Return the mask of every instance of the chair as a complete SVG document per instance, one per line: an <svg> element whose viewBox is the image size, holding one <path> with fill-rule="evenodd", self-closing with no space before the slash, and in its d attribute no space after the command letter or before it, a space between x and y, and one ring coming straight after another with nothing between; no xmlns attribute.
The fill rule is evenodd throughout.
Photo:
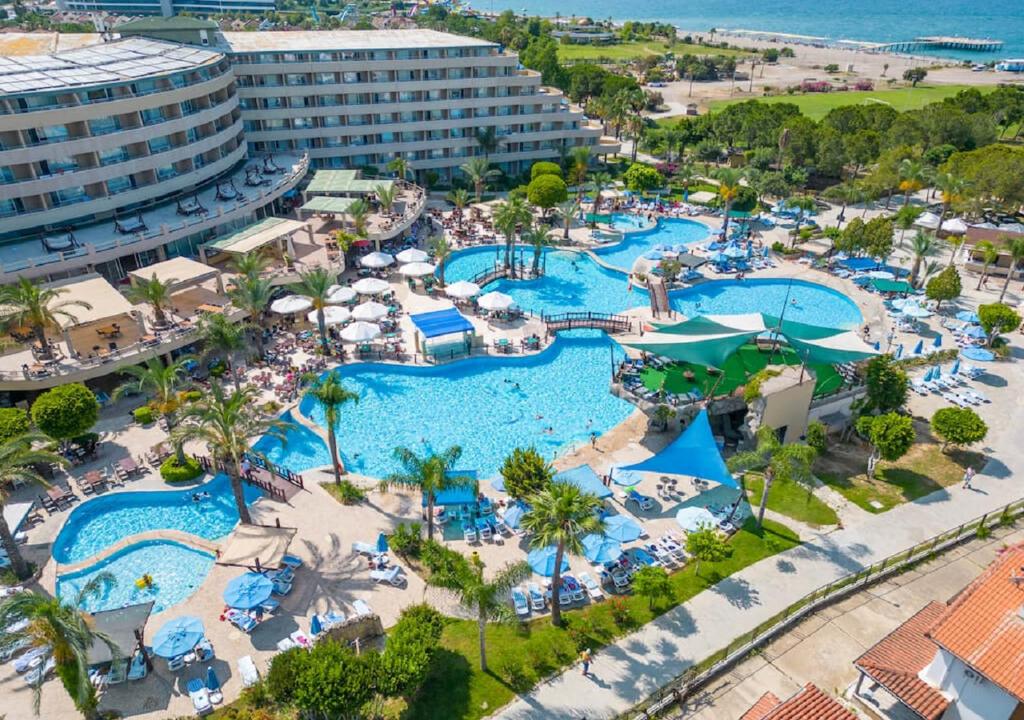
<svg viewBox="0 0 1024 720"><path fill-rule="evenodd" d="M256 684L260 681L260 675L256 666L251 656L247 655L238 659L237 664L240 677L244 688L250 687Z"/></svg>
<svg viewBox="0 0 1024 720"><path fill-rule="evenodd" d="M145 659L141 653L137 653L132 657L127 676L127 681L135 681L143 679L148 675L148 669L146 665Z"/></svg>
<svg viewBox="0 0 1024 720"><path fill-rule="evenodd" d="M361 617L375 614L369 606L363 599L356 599L351 603L355 613L353 617Z"/></svg>
<svg viewBox="0 0 1024 720"><path fill-rule="evenodd" d="M209 696L209 692L200 678L192 678L187 685L187 690L195 711L198 715L202 716L213 712L213 707Z"/></svg>
<svg viewBox="0 0 1024 720"><path fill-rule="evenodd" d="M379 552L375 544L360 542L357 541L352 543L352 549L354 553L362 555L374 556L380 553Z"/></svg>
<svg viewBox="0 0 1024 720"><path fill-rule="evenodd" d="M467 524L463 524L463 534L464 540L468 543L475 543L477 540L477 532L475 528Z"/></svg>
<svg viewBox="0 0 1024 720"><path fill-rule="evenodd" d="M519 587L514 587L511 591L511 595L514 608L516 615L520 617L526 617L530 614L530 609L526 593Z"/></svg>
<svg viewBox="0 0 1024 720"><path fill-rule="evenodd" d="M127 674L128 664L127 660L122 659L112 663L106 681L108 685L112 685L119 684L125 681Z"/></svg>
<svg viewBox="0 0 1024 720"><path fill-rule="evenodd" d="M544 610L546 607L546 600L544 595L535 583L530 583L527 587L528 597L529 595L530 605L533 610Z"/></svg>
<svg viewBox="0 0 1024 720"><path fill-rule="evenodd" d="M183 655L168 659L168 668L170 671L175 672L182 670L186 666L184 655ZM235 622L232 620L233 624Z"/></svg>
<svg viewBox="0 0 1024 720"><path fill-rule="evenodd" d="M481 540L490 540L492 537L492 531L490 525L487 523L481 523L478 529L479 536Z"/></svg>
<svg viewBox="0 0 1024 720"><path fill-rule="evenodd" d="M627 496L627 502L633 502L637 504L641 510L649 510L653 508L655 504L653 499L648 496L642 494L635 490L630 490Z"/></svg>
<svg viewBox="0 0 1024 720"><path fill-rule="evenodd" d="M42 646L33 649L25 653L14 661L14 668L17 673L22 673L28 671L37 660L41 664L44 657L48 656L51 651L50 646Z"/></svg>
<svg viewBox="0 0 1024 720"><path fill-rule="evenodd" d="M579 581L586 590L591 600L601 600L604 596L599 584L586 572L581 572L579 575Z"/></svg>
<svg viewBox="0 0 1024 720"><path fill-rule="evenodd" d="M303 560L295 555L287 554L282 557L282 564L294 570L296 570L303 565Z"/></svg>
<svg viewBox="0 0 1024 720"><path fill-rule="evenodd" d="M292 589L292 583L276 580L274 582L273 593L279 595L284 596L290 593Z"/></svg>
<svg viewBox="0 0 1024 720"><path fill-rule="evenodd" d="M563 586L571 595L573 601L584 601L586 596L584 589L574 577L570 576L565 576L563 579Z"/></svg>
<svg viewBox="0 0 1024 720"><path fill-rule="evenodd" d="M280 607L280 602L272 598L269 598L259 605L259 608L264 612L268 614L272 614L277 611Z"/></svg>
<svg viewBox="0 0 1024 720"><path fill-rule="evenodd" d="M373 570L370 574L371 578L377 583L386 583L396 587L402 586L406 582L405 578L402 574L400 567L396 565L386 570Z"/></svg>

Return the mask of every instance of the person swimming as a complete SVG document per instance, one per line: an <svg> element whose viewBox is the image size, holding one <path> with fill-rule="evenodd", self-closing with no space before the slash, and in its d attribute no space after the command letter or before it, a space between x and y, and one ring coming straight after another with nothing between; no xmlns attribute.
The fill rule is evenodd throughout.
<svg viewBox="0 0 1024 720"><path fill-rule="evenodd" d="M191 498L193 503L197 503L210 498L211 496L209 492L204 491L202 492L193 492Z"/></svg>

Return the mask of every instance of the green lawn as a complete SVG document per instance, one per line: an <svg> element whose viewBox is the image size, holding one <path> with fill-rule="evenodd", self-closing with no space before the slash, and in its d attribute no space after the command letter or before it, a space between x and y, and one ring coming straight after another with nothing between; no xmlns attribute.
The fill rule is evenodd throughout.
<svg viewBox="0 0 1024 720"><path fill-rule="evenodd" d="M816 527L838 524L839 518L835 511L826 503L813 494L807 487L795 482L785 482L775 481L772 486L768 499L767 508L800 522ZM744 479L744 484L751 506L756 509L761 502L764 480L761 473L747 473Z"/></svg>
<svg viewBox="0 0 1024 720"><path fill-rule="evenodd" d="M630 595L621 597L629 612L629 622L617 626L612 616L610 600L563 614L567 624L565 629L553 628L547 618L522 626L489 625L487 634L489 673L480 672L476 622L452 620L442 638L443 648L419 696L404 711L393 708L405 720L473 720L487 716L541 680L575 661L582 644L595 649L650 621L670 608L691 598L718 581L758 561L799 544L797 534L778 523L766 522L764 531L758 530L751 519L732 538L733 555L722 562L702 565L699 575L692 564L671 576L675 595L671 602L650 610L647 600Z"/></svg>
<svg viewBox="0 0 1024 720"><path fill-rule="evenodd" d="M641 374L641 379L645 386L652 390L664 389L669 392L679 394L692 391L696 387L706 396L714 389L714 394L720 396L727 395L748 382L750 377L767 366L771 354L748 344L742 347L725 361L721 369L724 374L724 380L719 373L710 374L707 368L687 363L677 363L667 366L663 371L648 366ZM837 391L842 385L842 378L831 365L809 364L817 377L815 395L824 395ZM795 351L786 348L774 354L774 364L800 365L800 361ZM687 371L693 374L693 381L686 378Z"/></svg>
<svg viewBox="0 0 1024 720"><path fill-rule="evenodd" d="M696 44L676 43L672 45L658 41L637 41L610 45L562 44L558 45L558 60L563 61L606 60L619 61L626 61L653 55L663 55L667 52L672 52L677 57L685 54L706 55L740 56L750 54L736 49L713 48Z"/></svg>
<svg viewBox="0 0 1024 720"><path fill-rule="evenodd" d="M790 95L755 98L763 102L774 103L786 102L799 106L802 113L814 119L819 119L835 108L853 104L880 103L888 104L898 111L916 109L933 102L940 101L970 87L965 85L951 85L925 86L914 88L886 89L864 92L855 91ZM710 103L711 113L728 105L750 99L750 98L714 101ZM990 92L994 87L982 87L976 88L982 92Z"/></svg>

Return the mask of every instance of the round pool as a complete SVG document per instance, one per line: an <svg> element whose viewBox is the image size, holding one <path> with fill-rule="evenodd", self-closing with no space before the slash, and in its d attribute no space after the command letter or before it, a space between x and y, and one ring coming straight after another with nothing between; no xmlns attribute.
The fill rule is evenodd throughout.
<svg viewBox="0 0 1024 720"><path fill-rule="evenodd" d="M63 602L72 602L87 583L101 573L111 573L113 582L103 584L99 593L84 599L80 609L90 612L114 609L134 604L154 601L152 613L160 612L189 598L203 582L214 564L214 556L172 541L154 540L133 544L115 553L98 563L73 573L63 574L57 577L56 594ZM144 573L154 578L151 587L138 588L135 583Z"/></svg>
<svg viewBox="0 0 1024 720"><path fill-rule="evenodd" d="M632 215L616 215L615 229L624 229L627 233L621 242L592 251L603 261L627 272L631 270L636 260L650 250L660 245L685 247L708 238L711 231L705 224L687 219L661 218L654 227L632 231L618 225L618 218L636 218L643 223L643 217Z"/></svg>

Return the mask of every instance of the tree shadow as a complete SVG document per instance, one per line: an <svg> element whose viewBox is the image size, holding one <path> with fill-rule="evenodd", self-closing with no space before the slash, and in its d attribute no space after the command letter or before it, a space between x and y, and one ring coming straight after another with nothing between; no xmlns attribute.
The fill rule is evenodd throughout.
<svg viewBox="0 0 1024 720"><path fill-rule="evenodd" d="M741 578L729 577L724 579L711 588L712 592L722 596L734 607L742 609L749 609L760 604L759 591L747 581Z"/></svg>
<svg viewBox="0 0 1024 720"><path fill-rule="evenodd" d="M469 713L471 668L466 658L454 651L441 647L436 650L431 663L431 667L418 693L409 700L407 707L401 714L401 720L432 720L440 718L451 718L466 717ZM487 674L502 682L493 672Z"/></svg>

